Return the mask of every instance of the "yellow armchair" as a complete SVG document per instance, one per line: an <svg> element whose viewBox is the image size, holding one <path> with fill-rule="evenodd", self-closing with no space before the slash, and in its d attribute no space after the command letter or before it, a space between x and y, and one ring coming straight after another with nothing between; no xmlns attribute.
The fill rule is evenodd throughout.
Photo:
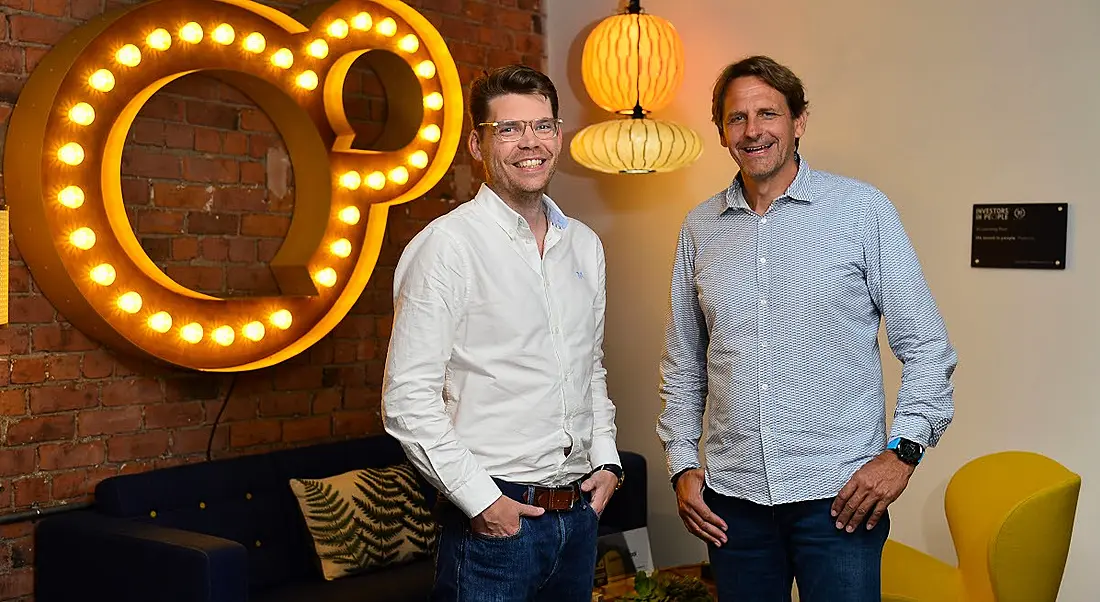
<svg viewBox="0 0 1100 602"><path fill-rule="evenodd" d="M948 484L945 497L945 511L958 559L958 567L952 566L899 542L888 540L883 553L882 576L883 602L1055 602L1060 586L1068 553L1082 478L1057 462L1040 454L1018 451L1005 451L976 458L959 469Z"/></svg>

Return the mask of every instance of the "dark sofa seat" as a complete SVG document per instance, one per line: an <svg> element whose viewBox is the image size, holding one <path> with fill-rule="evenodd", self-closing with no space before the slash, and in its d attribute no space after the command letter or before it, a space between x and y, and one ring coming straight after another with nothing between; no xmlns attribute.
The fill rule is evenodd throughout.
<svg viewBox="0 0 1100 602"><path fill-rule="evenodd" d="M185 602L284 602L322 600L334 602L400 602L425 600L431 587L433 567L428 559L326 582L321 575L313 545L289 482L293 478L322 478L362 468L389 466L406 460L398 442L385 434L362 438L108 478L96 487L94 508L42 519L36 533L36 599L40 602L83 600ZM601 535L646 526L646 466L643 456L621 451L627 480L601 518ZM435 503L436 491L425 483L421 486L429 503Z"/></svg>

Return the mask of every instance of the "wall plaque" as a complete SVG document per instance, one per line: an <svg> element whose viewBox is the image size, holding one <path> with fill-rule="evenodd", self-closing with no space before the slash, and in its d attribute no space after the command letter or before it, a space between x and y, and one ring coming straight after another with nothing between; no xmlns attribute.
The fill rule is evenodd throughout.
<svg viewBox="0 0 1100 602"><path fill-rule="evenodd" d="M1027 204L974 204L972 235L971 267L1033 269L1065 269L1068 214L1068 203L1031 203Z"/></svg>

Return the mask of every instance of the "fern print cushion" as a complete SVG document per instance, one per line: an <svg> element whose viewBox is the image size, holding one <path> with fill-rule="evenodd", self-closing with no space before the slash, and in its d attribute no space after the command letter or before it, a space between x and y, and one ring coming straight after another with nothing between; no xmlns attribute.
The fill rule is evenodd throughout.
<svg viewBox="0 0 1100 602"><path fill-rule="evenodd" d="M290 479L290 485L305 519L306 526L312 537L323 575L327 581L373 569L411 561L433 554L437 536L437 525L422 494L412 466L406 462L388 467L356 470L323 479Z"/></svg>

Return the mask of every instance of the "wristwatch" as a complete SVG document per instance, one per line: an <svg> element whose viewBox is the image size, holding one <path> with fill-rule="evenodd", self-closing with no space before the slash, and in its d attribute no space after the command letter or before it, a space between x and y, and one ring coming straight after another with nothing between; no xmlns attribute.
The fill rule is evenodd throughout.
<svg viewBox="0 0 1100 602"><path fill-rule="evenodd" d="M887 449L894 451L898 458L904 462L913 466L917 466L920 462L925 452L925 447L914 441L900 437L896 437L888 442Z"/></svg>
<svg viewBox="0 0 1100 602"><path fill-rule="evenodd" d="M625 479L624 472L620 466L613 464L605 464L595 468L592 472L593 475L603 469L614 474L617 478L616 490L618 490L622 485Z"/></svg>

